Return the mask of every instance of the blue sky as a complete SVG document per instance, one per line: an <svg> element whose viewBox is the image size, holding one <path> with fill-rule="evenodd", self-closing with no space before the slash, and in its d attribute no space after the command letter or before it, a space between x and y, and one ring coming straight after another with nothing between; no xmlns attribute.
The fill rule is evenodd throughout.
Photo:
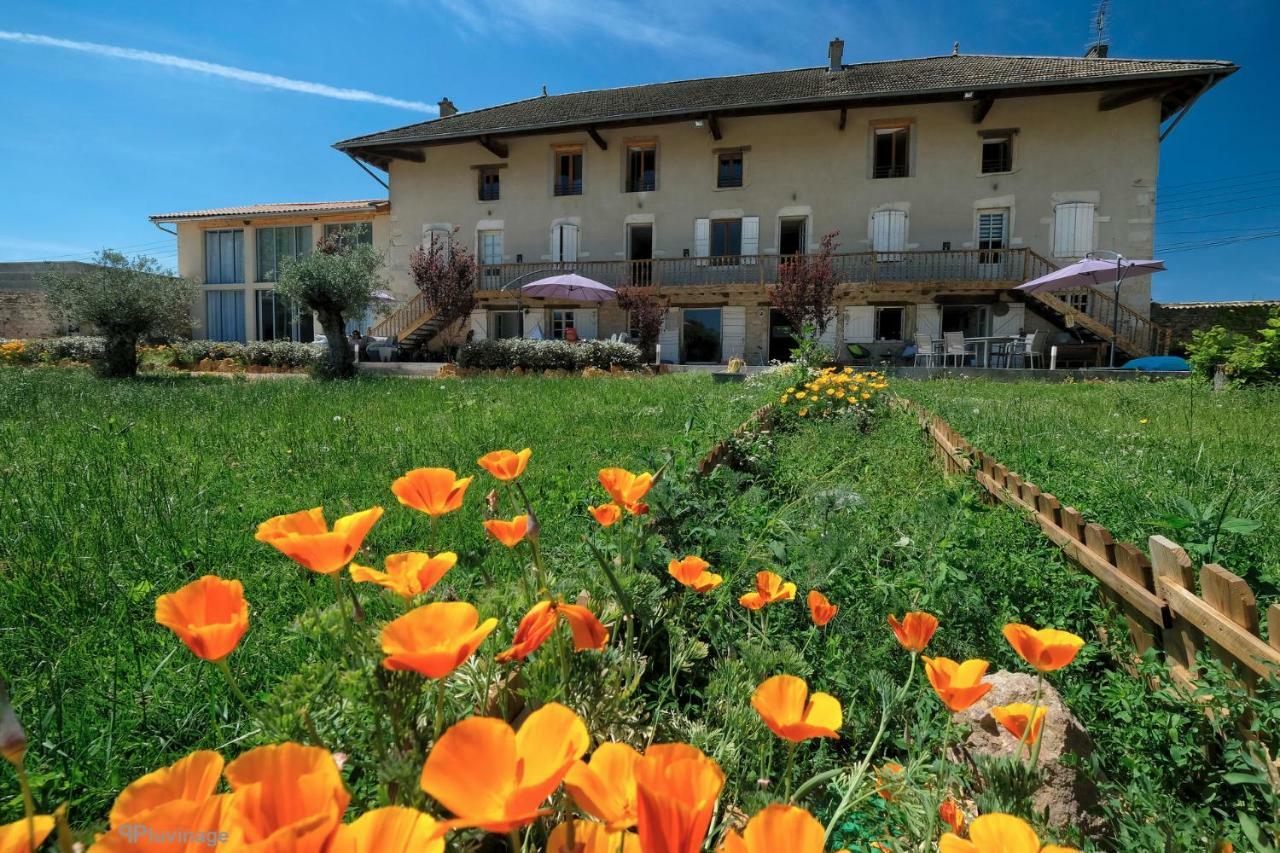
<svg viewBox="0 0 1280 853"><path fill-rule="evenodd" d="M864 0L858 3L748 0L658 0L642 5L609 0L399 0L184 3L120 0L57 3L8 0L0 15L0 260L82 258L103 245L145 252L173 264L175 244L145 219L150 213L252 202L376 197L383 189L328 144L342 138L420 120L446 94L463 110L551 92L822 64L829 37L844 37L846 62L948 53L956 40L964 52L1080 55L1086 43L1095 0L1031 0L981 4L934 0ZM1158 241L1171 271L1154 278L1157 299L1280 298L1280 237L1202 245L1280 231L1280 127L1274 94L1280 90L1280 60L1275 58L1280 6L1272 0L1113 0L1110 25L1114 56L1230 59L1243 69L1200 101L1162 147ZM123 53L69 48L51 40L111 46Z"/></svg>

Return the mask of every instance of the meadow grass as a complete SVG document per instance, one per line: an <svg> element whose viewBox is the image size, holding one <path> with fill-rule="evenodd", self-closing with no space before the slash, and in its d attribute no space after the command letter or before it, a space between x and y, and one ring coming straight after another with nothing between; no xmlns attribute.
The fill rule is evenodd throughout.
<svg viewBox="0 0 1280 853"><path fill-rule="evenodd" d="M1159 532L1183 544L1206 543L1213 524L1174 530L1166 525L1167 516L1190 517L1183 500L1217 518L1227 500L1226 514L1258 522L1258 530L1246 535L1224 535L1212 557L1248 580L1263 603L1280 597L1280 471L1280 389L1238 389L1217 393L1200 381L1087 383L1055 385L964 380L896 384L897 390L945 418L973 444L1110 530L1119 538L1145 546L1148 535Z"/></svg>
<svg viewBox="0 0 1280 853"><path fill-rule="evenodd" d="M477 477L466 500L472 511L443 519L440 545L459 552L461 565L480 565L494 549L477 522L485 493L495 484L474 463L492 449L532 447L535 454L524 483L539 512L550 560L582 566L590 560L580 537L592 525L584 507L602 501L596 471L612 464L653 471L674 455L673 469L683 470L763 402L758 385L714 385L706 374L648 379L523 379L448 381L366 379L345 383L148 377L126 382L99 381L83 370L0 368L0 649L0 665L34 741L28 762L42 803L69 801L78 824L99 819L124 784L196 747L238 750L235 741L247 735L243 713L214 674L153 620L155 598L209 572L243 581L252 607L250 632L232 662L247 693L262 694L316 652L290 624L317 602L328 604L332 590L252 537L257 523L277 514L323 505L329 519L377 504L389 510L366 541L375 567L386 553L425 547L426 517L398 507L388 485L415 466L444 466ZM20 815L20 803L10 799L0 809L0 821ZM499 552L487 560L503 566L510 558Z"/></svg>

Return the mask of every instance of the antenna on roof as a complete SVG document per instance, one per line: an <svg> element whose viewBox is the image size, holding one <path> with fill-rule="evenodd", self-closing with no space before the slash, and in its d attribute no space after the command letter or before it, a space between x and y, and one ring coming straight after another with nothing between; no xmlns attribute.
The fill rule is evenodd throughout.
<svg viewBox="0 0 1280 853"><path fill-rule="evenodd" d="M543 83L541 91L541 97L547 97L548 93L547 86Z"/></svg>
<svg viewBox="0 0 1280 853"><path fill-rule="evenodd" d="M1086 58L1105 58L1109 55L1110 39L1108 32L1109 0L1099 0L1092 23L1092 38L1085 53Z"/></svg>
<svg viewBox="0 0 1280 853"><path fill-rule="evenodd" d="M960 44L958 40L953 43L952 51L951 56L958 56L960 51Z"/></svg>

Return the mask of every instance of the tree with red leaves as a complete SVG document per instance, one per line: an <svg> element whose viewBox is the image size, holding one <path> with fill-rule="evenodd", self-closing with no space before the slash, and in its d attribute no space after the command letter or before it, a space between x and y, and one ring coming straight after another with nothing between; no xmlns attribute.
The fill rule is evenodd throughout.
<svg viewBox="0 0 1280 853"><path fill-rule="evenodd" d="M780 259L779 282L768 290L771 305L790 321L796 341L803 344L805 339L815 343L823 335L835 316L835 297L838 278L832 258L839 245L836 240L840 232L832 231L822 237L818 254L811 257L801 256Z"/></svg>
<svg viewBox="0 0 1280 853"><path fill-rule="evenodd" d="M631 286L617 289L617 300L619 307L628 312L630 328L635 331L639 339L636 343L647 361L652 359L670 301L658 295L657 290L650 286Z"/></svg>
<svg viewBox="0 0 1280 853"><path fill-rule="evenodd" d="M475 292L477 265L474 255L455 238L457 228L449 239L440 239L433 234L427 248L418 247L410 255L410 272L415 285L424 295L427 308L439 318L441 332L451 339L459 335L458 324L474 310L477 303Z"/></svg>

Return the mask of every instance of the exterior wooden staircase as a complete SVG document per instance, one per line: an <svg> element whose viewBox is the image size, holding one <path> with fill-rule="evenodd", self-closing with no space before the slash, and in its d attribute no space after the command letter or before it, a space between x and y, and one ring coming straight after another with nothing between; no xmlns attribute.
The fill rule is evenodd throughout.
<svg viewBox="0 0 1280 853"><path fill-rule="evenodd" d="M1111 343L1113 319L1116 326L1115 341L1117 350L1132 358L1168 354L1173 330L1154 322L1121 303L1117 306L1116 300L1109 294L1098 288L1086 285L1075 289L1051 291L1042 290L1020 291L1033 307L1051 314L1064 326L1074 327L1101 341ZM1055 265L1037 254L1036 259L1050 270L1055 269Z"/></svg>
<svg viewBox="0 0 1280 853"><path fill-rule="evenodd" d="M424 294L419 292L393 312L369 329L369 334L378 337L394 337L402 354L411 352L427 344L442 331L443 326L435 312L428 307Z"/></svg>

